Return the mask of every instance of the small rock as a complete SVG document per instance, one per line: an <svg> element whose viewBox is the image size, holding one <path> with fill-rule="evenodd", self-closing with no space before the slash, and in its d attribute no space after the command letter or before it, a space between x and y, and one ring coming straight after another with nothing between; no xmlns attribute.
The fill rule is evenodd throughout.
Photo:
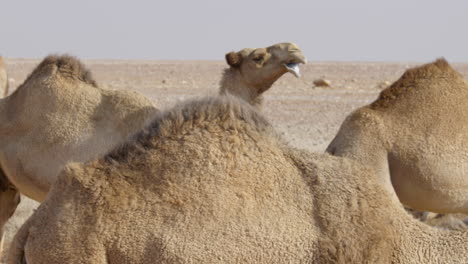
<svg viewBox="0 0 468 264"><path fill-rule="evenodd" d="M160 81L163 83L161 84L166 84L168 82L165 80Z"/></svg>
<svg viewBox="0 0 468 264"><path fill-rule="evenodd" d="M318 80L314 80L313 83L315 86L316 87L330 87L331 85L331 81L324 79L316 79Z"/></svg>

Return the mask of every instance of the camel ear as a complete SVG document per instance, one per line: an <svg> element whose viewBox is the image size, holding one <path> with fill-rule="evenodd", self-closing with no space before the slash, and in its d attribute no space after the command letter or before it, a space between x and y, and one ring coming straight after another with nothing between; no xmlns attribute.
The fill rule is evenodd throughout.
<svg viewBox="0 0 468 264"><path fill-rule="evenodd" d="M234 52L230 52L225 55L226 61L231 67L238 67L240 64L242 59L240 55L238 53Z"/></svg>

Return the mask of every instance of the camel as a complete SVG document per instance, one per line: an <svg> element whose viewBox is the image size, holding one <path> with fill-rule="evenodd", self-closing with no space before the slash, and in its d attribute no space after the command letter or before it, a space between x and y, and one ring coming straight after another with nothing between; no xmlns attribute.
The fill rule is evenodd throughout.
<svg viewBox="0 0 468 264"><path fill-rule="evenodd" d="M220 94L231 94L241 98L253 105L260 107L263 101L262 94L266 91L283 75L288 72L293 73L296 77L300 77L300 72L299 65L308 62L298 46L292 43L279 43L265 48L246 48L236 52L232 51L225 55L226 61L229 66L224 72L220 84Z"/></svg>
<svg viewBox="0 0 468 264"><path fill-rule="evenodd" d="M257 109L239 98L228 95L190 101L158 114L149 126L137 135L103 157L84 163L71 163L63 170L46 199L22 227L15 237L7 263L49 264L62 263L320 263L465 263L468 251L468 231L449 231L433 228L412 218L375 177L371 176L375 172L353 160L324 154L316 154L290 147L271 126Z"/></svg>
<svg viewBox="0 0 468 264"><path fill-rule="evenodd" d="M102 156L136 132L150 120L157 111L149 99L135 92L129 91L112 91L99 88L89 72L76 58L69 56L48 56L41 62L13 94L0 100L0 133L2 137L0 145L0 228L3 235L3 226L15 210L20 200L19 192L39 202L43 201L51 186L67 162L83 162Z"/></svg>
<svg viewBox="0 0 468 264"><path fill-rule="evenodd" d="M8 95L9 85L8 77L3 58L0 55L0 93L2 96L6 96Z"/></svg>
<svg viewBox="0 0 468 264"><path fill-rule="evenodd" d="M358 109L351 113L342 124L338 133L326 150L335 156L346 157L356 160L367 166L374 168L377 172L377 177L382 185L405 205L416 210L443 213L468 213L468 116L466 112L468 105L468 85L460 74L453 69L445 59L439 59L434 62L422 66L407 70L400 79L381 92L378 98L371 104Z"/></svg>

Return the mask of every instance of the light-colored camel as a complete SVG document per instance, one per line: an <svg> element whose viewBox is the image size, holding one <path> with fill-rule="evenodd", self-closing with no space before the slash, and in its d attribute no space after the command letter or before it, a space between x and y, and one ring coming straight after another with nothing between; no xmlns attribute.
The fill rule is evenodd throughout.
<svg viewBox="0 0 468 264"><path fill-rule="evenodd" d="M404 205L417 210L445 213L468 213L468 85L459 73L454 70L443 58L435 62L407 70L400 79L382 92L376 101L351 113L343 123L337 135L326 150L333 155L352 158L378 171L377 177L386 189L396 195Z"/></svg>
<svg viewBox="0 0 468 264"><path fill-rule="evenodd" d="M8 263L48 264L65 263L336 263L465 263L468 251L468 231L448 231L432 228L414 219L405 212L399 201L393 198L367 168L354 161L325 154L315 154L291 148L283 141L255 108L232 96L223 96L185 103L159 115L150 126L135 138L103 158L84 164L70 164L62 173L44 202L19 231L13 244Z"/></svg>
<svg viewBox="0 0 468 264"><path fill-rule="evenodd" d="M2 57L0 55L0 96L4 96L8 95L9 85L8 77L4 61Z"/></svg>
<svg viewBox="0 0 468 264"><path fill-rule="evenodd" d="M14 211L19 201L19 192L40 202L44 199L51 186L66 163L73 161L87 161L103 155L124 141L143 126L157 111L149 99L135 92L106 90L99 88L88 70L75 58L68 56L49 56L42 61L19 88L10 96L0 100L0 134L3 138L0 142L0 205L0 227L3 232L3 226Z"/></svg>
<svg viewBox="0 0 468 264"><path fill-rule="evenodd" d="M306 64L306 59L299 47L292 43L280 43L264 48L245 48L238 52L228 52L225 57L227 62L230 67L224 71L220 86L220 94L231 94L239 97L256 106L260 107L263 99L262 94L266 91L284 74L288 72L293 73L296 77L300 77L299 64Z"/></svg>

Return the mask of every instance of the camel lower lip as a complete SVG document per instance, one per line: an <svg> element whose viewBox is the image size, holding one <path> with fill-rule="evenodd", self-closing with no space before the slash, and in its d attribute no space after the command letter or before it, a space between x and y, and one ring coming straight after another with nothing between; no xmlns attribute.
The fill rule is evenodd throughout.
<svg viewBox="0 0 468 264"><path fill-rule="evenodd" d="M291 73L295 75L295 76L299 78L300 77L301 77L299 65L298 63L288 63L286 64L285 65L286 69Z"/></svg>

